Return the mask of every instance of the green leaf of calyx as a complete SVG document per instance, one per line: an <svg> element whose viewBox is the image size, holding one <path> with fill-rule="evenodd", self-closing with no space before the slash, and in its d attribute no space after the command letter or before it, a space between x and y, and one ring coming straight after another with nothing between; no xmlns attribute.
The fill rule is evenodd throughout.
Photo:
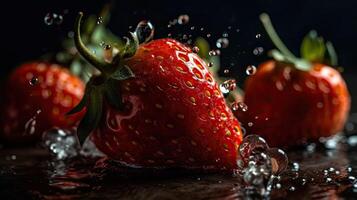
<svg viewBox="0 0 357 200"><path fill-rule="evenodd" d="M86 91L83 97L79 103L72 109L68 112L67 111L66 115L71 115L79 112L82 111L87 104L89 99L88 97L89 91L88 92Z"/></svg>
<svg viewBox="0 0 357 200"><path fill-rule="evenodd" d="M87 111L85 115L81 121L78 127L77 133L80 143L83 144L83 143L87 137L98 125L100 121L102 116L103 102L103 96L100 90L98 89L93 89L91 93L90 94L90 98L87 105Z"/></svg>
<svg viewBox="0 0 357 200"><path fill-rule="evenodd" d="M326 49L325 46L323 38L318 36L316 31L312 30L305 36L302 42L300 50L301 52L301 57L306 60L308 61L315 62L322 62L324 59Z"/></svg>
<svg viewBox="0 0 357 200"><path fill-rule="evenodd" d="M120 66L112 75L111 73L111 78L117 80L125 80L130 78L135 77L135 75L132 71L127 65L122 65L124 66Z"/></svg>
<svg viewBox="0 0 357 200"><path fill-rule="evenodd" d="M108 103L116 109L118 110L122 110L123 108L123 103L121 93L118 91L117 90L118 81L111 79L112 80L108 80L108 81L106 84L105 96L106 96Z"/></svg>

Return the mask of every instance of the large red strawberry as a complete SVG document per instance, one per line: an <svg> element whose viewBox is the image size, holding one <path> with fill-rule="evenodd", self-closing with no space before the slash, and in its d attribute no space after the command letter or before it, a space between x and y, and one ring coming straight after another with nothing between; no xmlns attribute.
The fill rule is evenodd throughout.
<svg viewBox="0 0 357 200"><path fill-rule="evenodd" d="M81 117L81 113L71 116L66 116L65 113L72 109L79 102L83 95L84 91L84 84L80 79L70 74L69 71L55 64L39 62L30 62L20 66L13 71L6 82L2 95L0 109L0 138L7 144L11 143L16 144L23 144L38 141L44 131L55 126L63 128L69 128L75 125Z"/></svg>
<svg viewBox="0 0 357 200"><path fill-rule="evenodd" d="M237 149L242 140L242 134L239 124L228 107L215 81L207 69L205 62L187 47L172 39L160 39L138 46L137 35L133 33L126 46L115 56L112 63L104 62L97 58L83 44L80 37L80 23L82 15L80 13L75 31L75 40L78 51L90 62L101 71L101 75L92 77L86 87L86 95L79 105L72 113L86 107L87 111L78 129L79 138L83 140L93 129L92 139L99 149L113 159L130 166L159 168L172 167L215 169L236 169Z"/></svg>
<svg viewBox="0 0 357 200"><path fill-rule="evenodd" d="M273 50L272 54L275 59L261 64L255 74L249 77L245 83L245 93L244 102L248 107L248 111L244 112L236 113L240 119L246 126L248 132L254 134L258 134L265 138L271 146L286 147L305 143L307 141L317 141L321 137L325 137L333 135L342 130L350 107L350 97L345 83L339 72L333 68L323 63L324 62L335 63L335 57L332 53L332 46L328 42L326 46L322 38L316 36L316 32L311 32L304 40L301 48L303 59L296 58L282 43L273 29L267 15L263 14L261 17L269 35L280 51ZM325 52L325 47L329 53L329 59L326 59Z"/></svg>

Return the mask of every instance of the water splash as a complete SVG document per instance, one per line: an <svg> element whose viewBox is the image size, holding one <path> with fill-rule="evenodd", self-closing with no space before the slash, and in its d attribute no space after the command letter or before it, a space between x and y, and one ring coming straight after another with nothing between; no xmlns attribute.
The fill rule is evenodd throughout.
<svg viewBox="0 0 357 200"><path fill-rule="evenodd" d="M286 169L288 161L287 155L280 149L274 148L270 148L264 139L256 135L249 135L244 138L239 148L239 159L237 160L238 170L238 174L242 175L245 185L245 192L248 197L255 196L266 197L270 194L273 184L276 180L279 174L283 172Z"/></svg>
<svg viewBox="0 0 357 200"><path fill-rule="evenodd" d="M44 132L43 137L43 144L48 150L55 159L59 160L63 160L71 158L77 156L80 148L80 145L77 136L73 131L56 128L55 128Z"/></svg>

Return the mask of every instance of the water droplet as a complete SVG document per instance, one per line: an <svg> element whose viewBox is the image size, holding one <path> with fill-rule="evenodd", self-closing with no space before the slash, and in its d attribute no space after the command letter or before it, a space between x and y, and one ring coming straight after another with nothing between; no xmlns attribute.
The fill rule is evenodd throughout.
<svg viewBox="0 0 357 200"><path fill-rule="evenodd" d="M105 44L103 48L105 49L103 50L110 50L112 48L110 44Z"/></svg>
<svg viewBox="0 0 357 200"><path fill-rule="evenodd" d="M301 180L301 184L303 187L306 183L308 181L304 178L302 179Z"/></svg>
<svg viewBox="0 0 357 200"><path fill-rule="evenodd" d="M195 28L193 25L190 29L190 30L194 30Z"/></svg>
<svg viewBox="0 0 357 200"><path fill-rule="evenodd" d="M262 54L264 51L263 47L257 47L253 50L253 54L258 56Z"/></svg>
<svg viewBox="0 0 357 200"><path fill-rule="evenodd" d="M225 32L222 34L222 38L223 37L227 38L229 36L227 32Z"/></svg>
<svg viewBox="0 0 357 200"><path fill-rule="evenodd" d="M182 24L180 25L187 24L189 21L189 15L185 14L181 15L180 15L177 20L178 24Z"/></svg>
<svg viewBox="0 0 357 200"><path fill-rule="evenodd" d="M55 24L58 25L62 24L63 20L63 16L59 14L53 13L47 13L45 17L44 18L44 22L45 24L50 26L51 25Z"/></svg>
<svg viewBox="0 0 357 200"><path fill-rule="evenodd" d="M211 36L211 34L209 33L205 36L208 38L212 37Z"/></svg>
<svg viewBox="0 0 357 200"><path fill-rule="evenodd" d="M326 184L327 183L331 183L332 182L332 178L328 177L325 179Z"/></svg>
<svg viewBox="0 0 357 200"><path fill-rule="evenodd" d="M39 79L35 76L33 77L29 80L29 84L32 86L34 86L38 84L39 83Z"/></svg>
<svg viewBox="0 0 357 200"><path fill-rule="evenodd" d="M227 94L231 91L233 91L236 87L236 81L233 79L229 79L231 80L227 80L220 84L220 89L223 94Z"/></svg>
<svg viewBox="0 0 357 200"><path fill-rule="evenodd" d="M229 44L229 40L226 38L219 38L216 43L217 48L227 48Z"/></svg>
<svg viewBox="0 0 357 200"><path fill-rule="evenodd" d="M52 13L47 13L45 17L44 18L44 23L47 25L52 25L54 20L53 21L53 17Z"/></svg>
<svg viewBox="0 0 357 200"><path fill-rule="evenodd" d="M233 111L237 111L239 110L245 112L248 110L248 107L245 103L241 102L233 102L231 106L231 107Z"/></svg>
<svg viewBox="0 0 357 200"><path fill-rule="evenodd" d="M226 74L227 74L231 71L228 69L224 69L223 73Z"/></svg>
<svg viewBox="0 0 357 200"><path fill-rule="evenodd" d="M97 18L97 25L104 23L103 22L103 18L101 16Z"/></svg>
<svg viewBox="0 0 357 200"><path fill-rule="evenodd" d="M199 47L195 46L192 48L192 50L194 53L198 53L199 51Z"/></svg>
<svg viewBox="0 0 357 200"><path fill-rule="evenodd" d="M352 167L347 167L347 171L350 172L352 172Z"/></svg>
<svg viewBox="0 0 357 200"><path fill-rule="evenodd" d="M256 72L256 67L254 65L250 65L248 66L247 66L246 70L246 74L249 75L254 75Z"/></svg>
<svg viewBox="0 0 357 200"><path fill-rule="evenodd" d="M78 152L80 148L79 142L77 138L76 134L68 130L58 129L59 128L55 128L44 132L43 137L43 142L44 146L48 148L49 151L56 159L61 160L74 157L78 155Z"/></svg>
<svg viewBox="0 0 357 200"><path fill-rule="evenodd" d="M286 154L283 150L276 148L271 148L269 149L268 149L267 153L270 157L272 161L271 160L272 166L272 172L275 174L279 174L285 170L287 168L288 164L288 158Z"/></svg>
<svg viewBox="0 0 357 200"><path fill-rule="evenodd" d="M297 189L293 186L290 186L289 189L289 191L295 191Z"/></svg>
<svg viewBox="0 0 357 200"><path fill-rule="evenodd" d="M293 162L292 165L291 171L296 172L298 172L300 170L300 166L299 163L295 162Z"/></svg>
<svg viewBox="0 0 357 200"><path fill-rule="evenodd" d="M247 162L251 156L259 153L264 152L268 149L268 146L266 142L262 137L255 135L247 135L243 140L239 148L239 152L241 159L247 163Z"/></svg>
<svg viewBox="0 0 357 200"><path fill-rule="evenodd" d="M280 189L282 187L280 183L276 183L275 187L278 189Z"/></svg>
<svg viewBox="0 0 357 200"><path fill-rule="evenodd" d="M253 122L249 122L246 124L250 127L252 127L254 125Z"/></svg>
<svg viewBox="0 0 357 200"><path fill-rule="evenodd" d="M261 34L259 33L255 35L256 39L260 39L261 38Z"/></svg>
<svg viewBox="0 0 357 200"><path fill-rule="evenodd" d="M135 32L138 38L140 44L141 43L147 42L149 41L153 38L154 34L154 28L153 24L149 21L144 20L139 22L135 30Z"/></svg>

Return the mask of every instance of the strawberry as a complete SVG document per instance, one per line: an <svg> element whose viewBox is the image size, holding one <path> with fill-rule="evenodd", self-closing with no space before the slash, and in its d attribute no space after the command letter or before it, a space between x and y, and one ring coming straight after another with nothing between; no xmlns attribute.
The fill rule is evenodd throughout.
<svg viewBox="0 0 357 200"><path fill-rule="evenodd" d="M5 84L4 91L1 101L0 110L0 138L7 143L19 144L30 143L39 140L43 132L55 126L63 128L69 128L75 125L81 117L81 113L68 117L64 114L77 105L84 93L84 84L80 79L70 74L68 70L62 68L56 64L40 62L29 62L18 67L11 73Z"/></svg>
<svg viewBox="0 0 357 200"><path fill-rule="evenodd" d="M264 13L261 18L266 28L268 33L280 51L273 49L272 54L275 59L266 62L260 65L256 73L248 78L245 83L245 93L244 102L248 107L248 111L235 113L246 126L248 133L258 134L265 138L271 146L286 147L302 144L308 141L316 142L321 137L327 137L333 135L342 130L348 114L350 106L350 96L345 83L339 72L323 62L334 64L336 60L333 51L331 43L325 43L321 37L317 37L315 32L311 32L303 41L301 51L303 59L297 58L284 46L273 29L268 16ZM326 47L330 59L326 59Z"/></svg>
<svg viewBox="0 0 357 200"><path fill-rule="evenodd" d="M81 110L85 107L87 111L78 128L78 134L81 142L92 132L91 138L98 148L109 157L125 165L138 167L157 168L168 168L175 167L218 170L236 168L237 149L242 140L242 133L238 122L227 105L223 96L203 60L188 47L172 39L160 39L139 45L136 33L132 33L124 49L120 50L111 63L105 62L98 58L89 50L85 47L80 37L80 24L83 13L80 13L75 30L75 41L78 51L91 63L101 71L100 75L92 77L86 86L86 94L81 102L70 114Z"/></svg>

